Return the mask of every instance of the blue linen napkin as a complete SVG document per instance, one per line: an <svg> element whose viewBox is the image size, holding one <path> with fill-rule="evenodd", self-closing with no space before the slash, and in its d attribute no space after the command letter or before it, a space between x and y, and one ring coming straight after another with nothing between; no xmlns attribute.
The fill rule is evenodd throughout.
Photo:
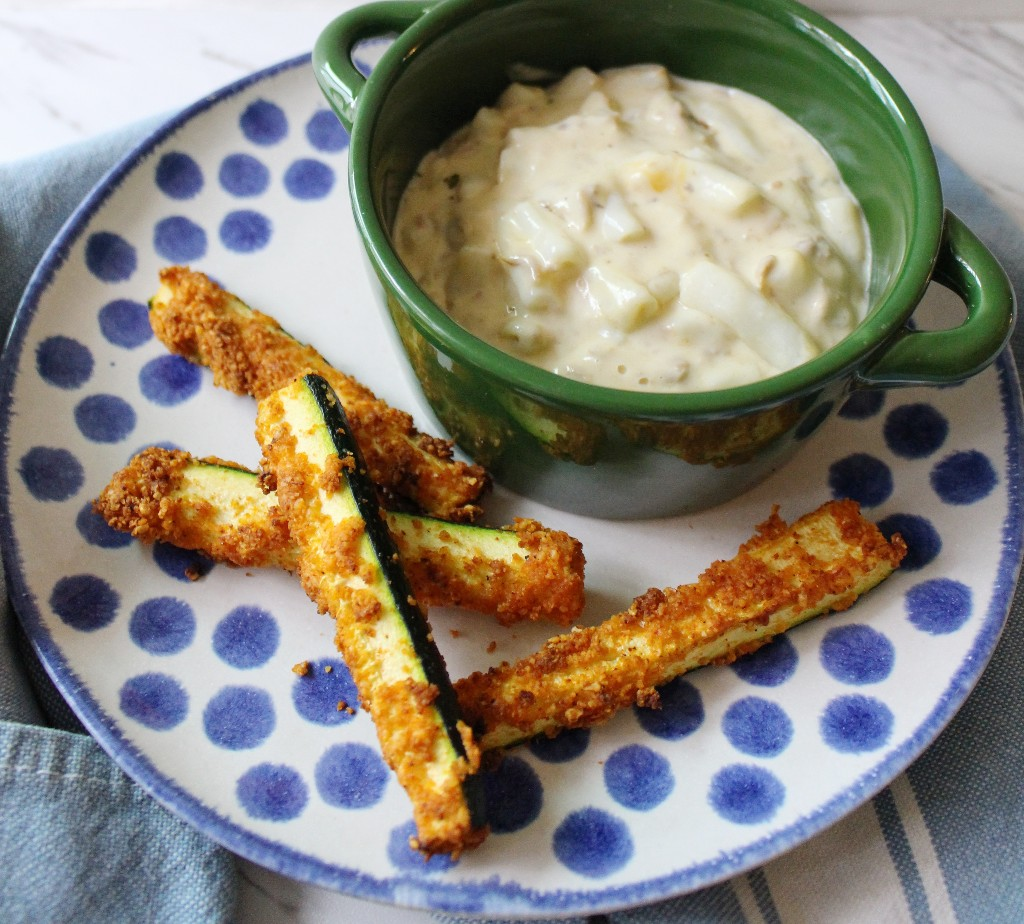
<svg viewBox="0 0 1024 924"><path fill-rule="evenodd" d="M952 723L916 763L874 799L827 832L773 862L720 885L654 905L590 918L589 924L659 924L678 921L735 924L819 921L822 890L881 890L890 913L870 921L1017 923L1024 918L1024 700L1017 677L1024 658L1024 595L1018 591L1003 638L978 685ZM163 810L122 774L86 734L44 674L14 620L0 574L0 919L6 922L209 922L230 920L237 890L232 856ZM152 121L30 161L0 166L0 328L6 332L33 268L68 214L109 167L159 123ZM1024 291L1024 235L965 173L939 153L946 202L997 253L1018 291ZM1011 345L1018 368L1024 359L1024 331L1020 329ZM819 869L841 870L840 880L821 881ZM851 911L841 921L869 921ZM448 924L462 919L434 915Z"/></svg>

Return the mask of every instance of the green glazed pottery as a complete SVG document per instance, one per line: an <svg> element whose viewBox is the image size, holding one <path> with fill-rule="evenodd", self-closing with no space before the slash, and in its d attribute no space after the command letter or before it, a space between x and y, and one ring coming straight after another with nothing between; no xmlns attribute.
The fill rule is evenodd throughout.
<svg viewBox="0 0 1024 924"><path fill-rule="evenodd" d="M431 409L454 440L509 489L558 508L606 518L651 517L705 509L738 495L776 470L854 389L951 383L969 377L991 363L1005 345L1015 320L1014 296L1002 268L971 231L943 207L936 163L925 129L900 86L865 49L828 20L790 0L445 0L436 2L371 2L336 18L320 35L314 51L315 77L350 135L350 182L355 220L394 326ZM869 316L852 334L820 357L767 380L711 393L646 394L579 383L527 364L471 336L422 293L392 249L390 233L400 195L420 159L497 96L525 68L554 78L581 64L594 69L658 62L677 75L731 85L759 95L796 119L824 144L864 209L870 231L872 262ZM967 318L952 330L915 331L910 318L932 280L951 288L967 305ZM361 40L398 34L368 79L353 65L352 53Z"/></svg>

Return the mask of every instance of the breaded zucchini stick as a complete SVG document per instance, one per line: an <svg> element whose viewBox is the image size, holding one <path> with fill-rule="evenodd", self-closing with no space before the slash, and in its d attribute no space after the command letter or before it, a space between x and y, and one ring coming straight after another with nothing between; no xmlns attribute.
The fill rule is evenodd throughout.
<svg viewBox="0 0 1024 924"><path fill-rule="evenodd" d="M459 606L495 616L501 624L543 619L567 626L580 617L584 603L584 559L581 543L564 532L546 529L534 520L518 519L508 529L493 529L398 512L384 514L416 598L424 606ZM276 567L295 572L298 566L298 549L292 541L274 493L263 491L257 474L234 463L212 458L198 459L183 451L153 447L143 450L113 476L93 505L110 526L132 534L144 542L161 541L202 552L214 560L244 567Z"/></svg>
<svg viewBox="0 0 1024 924"><path fill-rule="evenodd" d="M481 756L469 726L463 721L444 663L398 561L398 555L337 396L321 376L308 375L258 402L256 432L263 454L263 471L276 482L277 497L299 552L298 575L309 597L336 621L335 640L356 685L362 704L374 721L383 756L410 797L417 831L414 844L425 853L458 853L479 843L487 834L483 818L482 785L476 774Z"/></svg>
<svg viewBox="0 0 1024 924"><path fill-rule="evenodd" d="M617 710L633 705L658 706L657 687L685 672L709 663L727 663L760 647L780 633L823 612L844 609L897 568L907 549L898 534L888 542L875 525L863 518L855 501L833 501L787 526L775 510L732 560L713 563L694 584L666 590L651 589L635 599L629 609L592 628L578 628L549 640L538 652L516 663L504 663L484 673L477 672L455 684L464 715L475 726L483 749L506 747L540 733L594 725L609 719Z"/></svg>
<svg viewBox="0 0 1024 924"><path fill-rule="evenodd" d="M477 503L490 484L489 477L481 467L454 460L451 442L417 432L410 415L389 406L358 381L331 366L315 349L292 338L272 317L255 310L199 272L175 265L161 271L159 289L150 301L149 319L156 335L170 351L211 369L216 385L261 399L306 372L318 372L330 382L343 404L374 482L386 493L409 500L418 510L449 520L470 521L480 512Z"/></svg>

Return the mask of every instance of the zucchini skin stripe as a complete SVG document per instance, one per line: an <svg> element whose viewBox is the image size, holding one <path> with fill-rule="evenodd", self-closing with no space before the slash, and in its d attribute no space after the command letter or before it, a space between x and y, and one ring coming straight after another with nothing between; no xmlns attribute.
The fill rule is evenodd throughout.
<svg viewBox="0 0 1024 924"><path fill-rule="evenodd" d="M342 464L343 475L358 509L358 513L380 567L380 572L399 611L428 682L437 688L437 708L445 717L444 725L454 748L466 757L462 738L454 728L461 718L455 692L443 660L434 642L428 621L419 606L400 562L399 552L376 499L376 488L366 473L365 464L336 394L323 377L311 374L303 377L303 381L315 400Z"/></svg>
<svg viewBox="0 0 1024 924"><path fill-rule="evenodd" d="M480 752L468 724L463 721L444 663L400 566L397 550L377 504L375 491L337 395L323 377L311 373L258 402L256 432L262 450L264 475L273 482L292 537L300 551L298 574L308 596L336 622L336 644L351 673L363 705L373 719L383 756L410 798L417 831L415 846L426 854L457 854L481 842L487 834L482 783L478 775Z"/></svg>

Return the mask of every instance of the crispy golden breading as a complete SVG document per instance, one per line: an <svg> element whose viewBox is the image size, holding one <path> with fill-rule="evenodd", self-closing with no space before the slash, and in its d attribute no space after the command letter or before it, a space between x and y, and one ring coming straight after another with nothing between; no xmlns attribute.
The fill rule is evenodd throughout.
<svg viewBox="0 0 1024 924"><path fill-rule="evenodd" d="M787 526L775 510L732 560L713 563L694 584L664 590L652 589L635 599L629 609L592 628L578 628L549 640L538 652L513 664L506 662L484 673L478 672L455 683L463 713L478 732L483 749L506 747L540 733L593 725L609 719L618 709L634 705L657 706L657 687L693 668L712 663L726 663L754 650L787 629L824 612L844 609L890 574L905 556L906 546L898 535L888 542L875 525L863 518L856 502L833 501Z"/></svg>
<svg viewBox="0 0 1024 924"><path fill-rule="evenodd" d="M338 455L326 434L326 424L309 427L310 398L304 378L258 402L256 434L263 451L263 469L275 476L279 504L299 553L298 572L303 588L319 609L335 619L335 642L350 672L363 706L373 719L383 756L410 798L417 831L414 845L426 854L445 853L455 855L482 842L487 832L469 790L477 787L480 751L467 724L461 720L455 695L422 613L403 614L379 559L351 490L342 490L345 467L354 459Z"/></svg>
<svg viewBox="0 0 1024 924"><path fill-rule="evenodd" d="M274 567L295 571L296 551L283 516L273 496L267 496L260 490L256 476L252 476L252 490L225 497L223 492L212 497L193 476L196 459L186 452L151 446L134 456L127 466L116 472L92 505L111 527L130 534L144 543L166 542L181 548L200 551L215 560L243 567ZM233 463L208 457L200 461L206 465L234 469Z"/></svg>
<svg viewBox="0 0 1024 924"><path fill-rule="evenodd" d="M572 624L581 616L585 601L584 574L585 560L581 543L563 531L548 529L533 519L517 518L501 531L459 526L448 529L423 517L387 515L406 572L420 602L426 606L458 606L494 615L503 626L525 621L545 620L564 627Z"/></svg>
<svg viewBox="0 0 1024 924"><path fill-rule="evenodd" d="M234 392L261 399L309 370L325 376L340 397L374 481L383 491L412 503L418 510L446 519L468 522L480 512L477 503L491 483L483 468L455 460L450 442L417 432L409 414L390 407L359 382L333 367L315 349L292 338L273 318L253 309L202 274L177 265L160 271L160 288L150 302L150 322L157 337L172 352L212 369L215 383Z"/></svg>
<svg viewBox="0 0 1024 924"><path fill-rule="evenodd" d="M496 616L501 624L544 619L566 627L578 619L584 606L584 556L580 542L562 531L546 529L534 520L518 519L504 531L448 522L411 514L388 512L386 518L417 600L424 606L458 606ZM197 459L182 451L151 447L137 454L124 468L114 474L93 506L113 528L128 532L145 542L161 541L202 552L214 560L244 567L275 567L295 572L299 556L274 494L262 491L257 474L220 459Z"/></svg>

